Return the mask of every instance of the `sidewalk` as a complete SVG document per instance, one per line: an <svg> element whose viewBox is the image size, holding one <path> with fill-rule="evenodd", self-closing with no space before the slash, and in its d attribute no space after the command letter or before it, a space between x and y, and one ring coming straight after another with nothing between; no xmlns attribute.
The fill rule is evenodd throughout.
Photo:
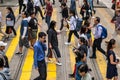
<svg viewBox="0 0 120 80"><path fill-rule="evenodd" d="M9 6L14 7L16 7L18 4L17 5L18 1L19 0L3 0L3 3L0 3L0 8L3 7Z"/></svg>

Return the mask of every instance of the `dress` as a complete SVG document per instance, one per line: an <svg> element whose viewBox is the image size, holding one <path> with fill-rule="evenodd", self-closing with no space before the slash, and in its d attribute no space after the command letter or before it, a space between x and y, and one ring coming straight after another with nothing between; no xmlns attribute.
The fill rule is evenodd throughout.
<svg viewBox="0 0 120 80"><path fill-rule="evenodd" d="M114 51L110 50L109 49L107 57L108 59L107 68L107 72L106 76L108 79L112 79L113 77L118 76L117 68L116 65L111 64L110 61L110 57L109 59L110 55L114 55L113 56L114 63L116 61L116 57Z"/></svg>

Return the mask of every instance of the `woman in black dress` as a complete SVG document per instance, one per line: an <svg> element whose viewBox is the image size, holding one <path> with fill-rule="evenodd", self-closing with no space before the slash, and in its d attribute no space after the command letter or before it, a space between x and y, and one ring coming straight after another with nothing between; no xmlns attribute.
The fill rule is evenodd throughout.
<svg viewBox="0 0 120 80"><path fill-rule="evenodd" d="M55 31L56 23L55 21L51 21L48 31L47 30L48 36L48 55L47 56L49 61L50 52L51 53L52 53L54 49L55 52L56 64L60 66L63 64L59 61L59 58L61 58L61 56L58 46L58 41L57 34L58 34L56 30Z"/></svg>
<svg viewBox="0 0 120 80"><path fill-rule="evenodd" d="M117 60L115 54L113 50L116 46L116 41L113 39L112 39L108 42L107 49L107 56L108 60L107 67L107 72L106 76L107 80L112 80L113 77L115 79L113 80L118 80L118 74L116 65L120 62L119 61L118 58Z"/></svg>

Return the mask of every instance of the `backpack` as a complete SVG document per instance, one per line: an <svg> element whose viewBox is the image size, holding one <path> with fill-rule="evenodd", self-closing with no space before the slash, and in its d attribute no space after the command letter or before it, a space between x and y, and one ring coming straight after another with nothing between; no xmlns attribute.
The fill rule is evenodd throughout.
<svg viewBox="0 0 120 80"><path fill-rule="evenodd" d="M7 79L4 74L0 72L1 77L2 75L3 80L7 80Z"/></svg>
<svg viewBox="0 0 120 80"><path fill-rule="evenodd" d="M107 30L104 26L100 25L98 26L102 27L102 29L101 38L104 39L106 38L108 34L107 35Z"/></svg>
<svg viewBox="0 0 120 80"><path fill-rule="evenodd" d="M78 31L80 31L80 29L82 25L83 20L81 18L77 18L76 21L76 26L75 30Z"/></svg>

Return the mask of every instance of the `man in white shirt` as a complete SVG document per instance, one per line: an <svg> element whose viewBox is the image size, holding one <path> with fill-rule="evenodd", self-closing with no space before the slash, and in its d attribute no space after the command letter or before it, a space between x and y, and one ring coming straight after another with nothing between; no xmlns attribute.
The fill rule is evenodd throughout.
<svg viewBox="0 0 120 80"><path fill-rule="evenodd" d="M40 9L41 4L40 6L40 1L38 0L34 0L35 13L35 16L38 12L38 10L40 14L42 18L43 19L44 19L41 8Z"/></svg>

